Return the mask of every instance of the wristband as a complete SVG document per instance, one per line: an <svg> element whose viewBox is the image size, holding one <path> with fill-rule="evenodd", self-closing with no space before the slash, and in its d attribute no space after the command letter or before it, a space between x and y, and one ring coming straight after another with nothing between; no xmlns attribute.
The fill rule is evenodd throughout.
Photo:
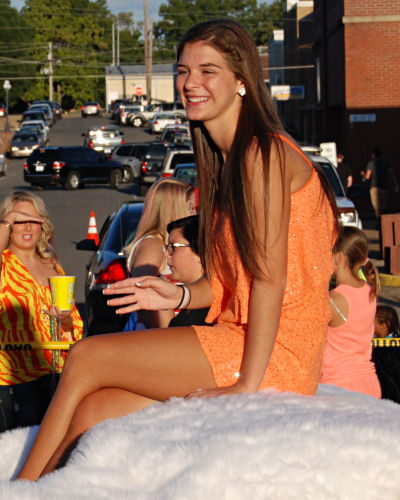
<svg viewBox="0 0 400 500"><path fill-rule="evenodd" d="M11 235L13 227L12 224L10 222L4 219L0 219L0 223L5 225L9 230L9 231Z"/></svg>
<svg viewBox="0 0 400 500"><path fill-rule="evenodd" d="M185 309L189 305L191 298L191 293L189 287L183 284L179 284L178 286L181 287L183 292L181 300L177 307L177 309Z"/></svg>

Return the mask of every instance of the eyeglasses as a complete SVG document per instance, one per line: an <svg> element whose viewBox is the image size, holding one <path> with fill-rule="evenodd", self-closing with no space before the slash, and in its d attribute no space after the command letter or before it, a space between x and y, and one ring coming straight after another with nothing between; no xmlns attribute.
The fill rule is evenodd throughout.
<svg viewBox="0 0 400 500"><path fill-rule="evenodd" d="M16 221L12 224L14 225L31 224L37 225L41 225L44 224L40 221L32 220L28 220L24 221Z"/></svg>
<svg viewBox="0 0 400 500"><path fill-rule="evenodd" d="M176 243L169 243L166 245L166 249L168 253L168 255L172 255L177 247L190 247L190 244Z"/></svg>

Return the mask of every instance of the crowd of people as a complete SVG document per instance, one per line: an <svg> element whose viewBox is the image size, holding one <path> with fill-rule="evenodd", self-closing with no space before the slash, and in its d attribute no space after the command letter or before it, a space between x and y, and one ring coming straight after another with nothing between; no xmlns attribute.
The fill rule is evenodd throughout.
<svg viewBox="0 0 400 500"><path fill-rule="evenodd" d="M256 46L246 31L235 22L216 19L193 26L184 36L177 50L177 86L190 123L196 157L200 198L199 215L195 215L193 188L179 181L166 179L154 184L147 194L143 213L134 240L125 251L131 276L104 289L109 305L117 308L116 313L131 315L123 333L91 336L75 344L68 355L58 385L19 478L33 480L56 469L65 454L86 430L106 419L125 415L173 397L202 398L253 392L268 388L314 395L320 383L328 383L381 398L380 386L371 358L371 342L378 325L387 323L376 311L380 277L368 257L368 243L364 233L359 229L338 227L335 199L327 179L284 130L263 80ZM51 304L47 282L51 275L64 273L49 243L53 231L43 205L32 197L9 201L0 208L0 242L3 246L2 273L2 323L8 322L9 336L49 335L44 318L61 315L64 338L78 340L82 335L82 323L76 310L63 314ZM9 302L24 303L14 289L27 274L34 286L24 291L35 304L26 311L44 322L32 331L24 330L26 318L17 327ZM34 372L10 374L4 385L27 383L49 373L49 361L44 354L16 353L30 358L23 366L34 365ZM335 277L336 287L329 293L331 275ZM387 326L388 335L399 328Z"/></svg>

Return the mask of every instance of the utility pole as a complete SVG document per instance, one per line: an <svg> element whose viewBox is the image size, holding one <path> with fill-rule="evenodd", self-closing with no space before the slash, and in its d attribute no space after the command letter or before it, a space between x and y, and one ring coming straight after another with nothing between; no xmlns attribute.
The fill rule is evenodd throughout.
<svg viewBox="0 0 400 500"><path fill-rule="evenodd" d="M53 98L53 59L52 46L52 42L49 42L48 60L49 62L49 100L51 101L55 100Z"/></svg>
<svg viewBox="0 0 400 500"><path fill-rule="evenodd" d="M112 66L115 66L115 23L113 23L112 26Z"/></svg>
<svg viewBox="0 0 400 500"><path fill-rule="evenodd" d="M120 66L120 28L119 21L118 19L117 32L117 66Z"/></svg>
<svg viewBox="0 0 400 500"><path fill-rule="evenodd" d="M150 55L149 46L149 39L148 34L149 36L147 25L147 0L143 0L144 14L144 40L145 60L146 82L146 95L148 105L151 101L151 67L152 63Z"/></svg>

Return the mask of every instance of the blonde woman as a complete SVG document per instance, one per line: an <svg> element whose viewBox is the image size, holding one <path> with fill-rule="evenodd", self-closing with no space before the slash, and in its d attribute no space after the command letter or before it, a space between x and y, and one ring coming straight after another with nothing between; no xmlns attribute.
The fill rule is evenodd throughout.
<svg viewBox="0 0 400 500"><path fill-rule="evenodd" d="M0 430L5 430L16 427L39 424L51 399L52 385L52 359L50 351L32 350L23 347L35 341L50 341L50 316L61 316L63 340L77 340L82 337L83 324L76 307L73 311L61 312L52 303L48 277L65 274L58 261L50 242L53 236L53 227L42 200L35 195L25 192L15 192L4 200L0 206L0 233L1 269L0 296L0 343L21 348L0 349L0 403L1 407Z"/></svg>
<svg viewBox="0 0 400 500"><path fill-rule="evenodd" d="M195 198L193 187L177 179L167 178L159 181L150 188L145 199L144 209L134 240L126 247L127 265L130 270L131 276L136 277L147 275L161 276L171 274L166 262L165 247L168 238L167 225L172 221L194 214ZM141 313L141 319L147 327L167 326L169 321L169 315L162 312L152 313L153 312ZM128 321L128 325L132 322Z"/></svg>

